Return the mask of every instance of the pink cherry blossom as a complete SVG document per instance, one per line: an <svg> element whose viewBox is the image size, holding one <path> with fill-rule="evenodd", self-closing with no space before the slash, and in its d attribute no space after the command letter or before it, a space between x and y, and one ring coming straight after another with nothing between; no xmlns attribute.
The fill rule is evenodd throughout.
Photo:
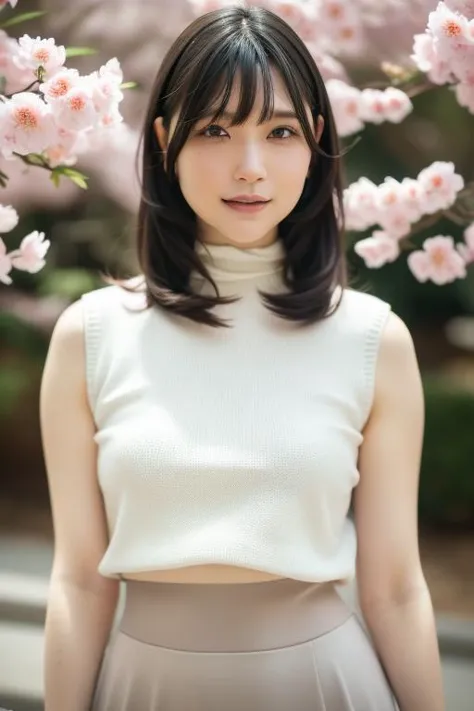
<svg viewBox="0 0 474 711"><path fill-rule="evenodd" d="M439 235L425 240L422 250L416 250L409 255L407 260L409 268L418 281L423 282L430 280L439 285L445 284L466 276L466 268L465 261L456 249L453 238L448 236Z"/></svg>
<svg viewBox="0 0 474 711"><path fill-rule="evenodd" d="M120 113L118 107L114 104L108 112L102 112L100 118L99 122L99 126L109 129L115 126L123 121L123 117Z"/></svg>
<svg viewBox="0 0 474 711"><path fill-rule="evenodd" d="M15 8L18 2L18 0L0 0L0 8L4 7L5 5L9 3L13 9L14 8Z"/></svg>
<svg viewBox="0 0 474 711"><path fill-rule="evenodd" d="M364 230L376 222L376 204L378 189L376 185L366 177L362 177L357 181L353 182L343 193L344 202L345 220L347 229L356 230Z"/></svg>
<svg viewBox="0 0 474 711"><path fill-rule="evenodd" d="M379 124L385 121L385 112L384 93L382 90L374 89L364 89L360 95L360 116L364 121L368 121L372 123Z"/></svg>
<svg viewBox="0 0 474 711"><path fill-rule="evenodd" d="M409 209L405 202L401 184L395 179L390 177L386 177L384 183L378 186L375 203L376 212L375 218L387 234L394 238L399 239L405 236L410 232L412 219L416 217Z"/></svg>
<svg viewBox="0 0 474 711"><path fill-rule="evenodd" d="M78 140L79 136L78 132L74 131L69 131L62 128L58 128L57 135L57 140L45 149L44 154L48 160L51 167L55 167L61 164L71 166L77 162L77 150L79 142Z"/></svg>
<svg viewBox="0 0 474 711"><path fill-rule="evenodd" d="M354 247L355 252L363 259L368 268L379 268L385 264L396 260L400 253L399 243L382 231L374 231L372 236L357 242Z"/></svg>
<svg viewBox="0 0 474 711"><path fill-rule="evenodd" d="M413 110L413 105L410 99L406 93L394 87L387 87L384 92L385 114L387 120L393 123L401 123Z"/></svg>
<svg viewBox="0 0 474 711"><path fill-rule="evenodd" d="M464 238L465 242L457 245L458 250L467 265L474 262L474 222L464 231Z"/></svg>
<svg viewBox="0 0 474 711"><path fill-rule="evenodd" d="M451 71L457 80L461 81L468 82L472 76L474 60L474 40L471 46L461 46L454 51L450 53L448 59Z"/></svg>
<svg viewBox="0 0 474 711"><path fill-rule="evenodd" d="M411 222L408 218L406 211L404 211L403 206L399 205L398 207L379 214L378 222L388 236L394 239L401 239L409 234L411 230Z"/></svg>
<svg viewBox="0 0 474 711"><path fill-rule="evenodd" d="M0 233L5 233L9 232L17 226L19 219L18 213L16 211L12 206L8 206L0 205Z"/></svg>
<svg viewBox="0 0 474 711"><path fill-rule="evenodd" d="M363 33L362 26L358 9L348 2L341 0L327 0L319 5L319 13L317 21L327 38L327 42L332 46L334 54L349 56L361 51L363 39Z"/></svg>
<svg viewBox="0 0 474 711"><path fill-rule="evenodd" d="M438 53L436 43L432 35L426 33L424 34L419 34L414 37L413 53L411 58L419 69L427 74L430 81L438 85L443 85L447 83L452 83L456 80L452 71L450 63L446 57Z"/></svg>
<svg viewBox="0 0 474 711"><path fill-rule="evenodd" d="M44 232L34 231L25 237L22 241L18 250L19 254L12 257L12 263L15 268L32 273L36 273L44 267L45 263L44 257L49 249L50 244L50 240L44 240Z"/></svg>
<svg viewBox="0 0 474 711"><path fill-rule="evenodd" d="M64 96L51 104L51 109L56 122L59 127L69 130L78 131L92 128L96 126L98 122L98 115L94 103L92 82L82 77L80 83L74 85L70 91Z"/></svg>
<svg viewBox="0 0 474 711"><path fill-rule="evenodd" d="M361 118L368 122L379 124L385 121L389 121L395 123L400 123L413 109L412 103L408 96L400 90L393 87L389 87L383 91L374 89L366 89L361 92Z"/></svg>
<svg viewBox="0 0 474 711"><path fill-rule="evenodd" d="M411 222L417 222L423 214L422 206L425 195L422 185L416 180L406 177L402 181L399 188L401 202Z"/></svg>
<svg viewBox="0 0 474 711"><path fill-rule="evenodd" d="M326 83L326 87L333 112L338 134L341 136L347 136L361 130L364 126L364 122L360 119L361 103L361 94L360 90L345 83L337 79L331 79Z"/></svg>
<svg viewBox="0 0 474 711"><path fill-rule="evenodd" d="M32 152L38 153L45 149L53 138L56 131L49 107L38 95L28 92L22 92L15 95L3 104L2 110L3 114L0 124L2 151L4 155L11 155L13 150L23 155Z"/></svg>
<svg viewBox="0 0 474 711"><path fill-rule="evenodd" d="M39 87L44 96L45 101L48 103L53 103L65 97L68 92L79 82L79 72L75 69L62 68L51 78L45 82L41 83Z"/></svg>
<svg viewBox="0 0 474 711"><path fill-rule="evenodd" d="M16 60L20 50L17 40L9 37L5 31L0 29L0 73L6 83L6 93L12 93L24 89L27 85L31 83L32 77L31 70L19 67Z"/></svg>
<svg viewBox="0 0 474 711"><path fill-rule="evenodd" d="M283 19L291 26L296 29L301 22L303 21L304 17L302 5L292 0L274 0L272 4L272 10Z"/></svg>
<svg viewBox="0 0 474 711"><path fill-rule="evenodd" d="M401 203L401 186L398 180L391 177L386 177L383 183L378 186L376 200L376 207L381 211L399 207Z"/></svg>
<svg viewBox="0 0 474 711"><path fill-rule="evenodd" d="M120 88L123 78L122 72L118 61L116 60L110 60L107 64L100 68L98 72L94 72L86 78L92 89L93 100L95 108L98 113L110 113L115 106L123 100L123 94Z"/></svg>
<svg viewBox="0 0 474 711"><path fill-rule="evenodd" d="M66 60L66 52L64 46L56 46L54 38L42 39L39 37L33 38L26 34L18 40L20 48L20 52L18 62L25 68L29 68L35 73L40 66L44 68L45 78L49 78L55 74L64 64Z"/></svg>
<svg viewBox="0 0 474 711"><path fill-rule="evenodd" d="M0 236L0 282L1 282L7 285L12 285L12 279L8 276L12 269L12 262L10 257L7 253L7 249L5 244L2 238Z"/></svg>
<svg viewBox="0 0 474 711"><path fill-rule="evenodd" d="M463 177L455 173L455 168L454 163L448 162L436 161L430 166L420 172L417 178L424 192L422 209L425 214L433 214L439 210L449 208L455 201L458 193L464 186L464 182Z"/></svg>
<svg viewBox="0 0 474 711"><path fill-rule="evenodd" d="M439 2L436 10L429 14L427 26L429 30L436 39L442 48L447 46L450 47L469 43L469 35L468 20L464 15L454 12L443 2Z"/></svg>

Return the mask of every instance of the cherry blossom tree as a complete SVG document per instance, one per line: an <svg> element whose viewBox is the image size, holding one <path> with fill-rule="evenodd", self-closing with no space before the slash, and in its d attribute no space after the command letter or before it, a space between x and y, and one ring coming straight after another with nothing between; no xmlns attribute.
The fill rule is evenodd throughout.
<svg viewBox="0 0 474 711"><path fill-rule="evenodd" d="M87 188L87 177L72 167L80 154L89 148L90 144L122 122L119 105L123 98L123 74L118 60L114 58L86 76L81 76L77 70L65 67L66 58L88 52L87 49L68 49L57 45L53 38L43 39L25 34L17 40L8 37L3 28L42 14L38 12L21 15L3 24L0 39L2 90L0 97L0 154L8 161L21 161L27 165L47 170L54 184L58 185L61 177L68 178L81 188ZM0 236L0 282L12 284L11 272L14 268L34 274L43 268L50 243L42 232L34 231L22 239L19 249L8 252L4 241ZM11 205L0 205L0 233L10 232L18 223L18 215ZM0 184L6 186L9 176L0 170ZM12 7L17 4L16 0L9 0ZM8 3L2 2L0 10Z"/></svg>

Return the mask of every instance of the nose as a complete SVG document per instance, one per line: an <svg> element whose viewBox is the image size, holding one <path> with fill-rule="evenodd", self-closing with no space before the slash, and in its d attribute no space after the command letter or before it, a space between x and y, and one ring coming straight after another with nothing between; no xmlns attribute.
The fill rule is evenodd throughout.
<svg viewBox="0 0 474 711"><path fill-rule="evenodd" d="M255 142L248 142L239 148L239 158L237 166L235 170L234 178L239 181L252 182L265 179L267 175L263 152L262 148Z"/></svg>

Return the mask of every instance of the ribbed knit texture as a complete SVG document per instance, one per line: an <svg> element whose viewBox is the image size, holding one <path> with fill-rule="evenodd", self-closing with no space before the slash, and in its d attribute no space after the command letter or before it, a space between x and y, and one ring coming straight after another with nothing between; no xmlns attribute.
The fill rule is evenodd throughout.
<svg viewBox="0 0 474 711"><path fill-rule="evenodd" d="M374 296L345 289L341 306L331 318L303 329L272 314L261 301L257 290L282 291L283 244L279 241L265 248L246 250L227 245L195 246L217 283L221 294L241 297L236 303L215 308L215 313L231 323L232 329L215 329L154 308L139 312L125 307L144 304L144 295L129 295L114 285L83 295L88 393L97 428L98 472L109 527L110 543L98 569L104 576L211 563L241 566L310 582L349 581L355 574L356 540L354 526L348 514L352 490L359 480L358 451L373 399L378 347L390 306ZM214 294L212 287L195 272L191 283L199 293Z"/></svg>

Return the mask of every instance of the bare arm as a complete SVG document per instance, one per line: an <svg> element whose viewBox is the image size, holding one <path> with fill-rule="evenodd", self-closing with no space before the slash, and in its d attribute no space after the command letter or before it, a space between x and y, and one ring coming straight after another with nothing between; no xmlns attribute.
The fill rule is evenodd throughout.
<svg viewBox="0 0 474 711"><path fill-rule="evenodd" d="M45 711L87 711L90 707L94 685L113 621L119 593L119 581L104 578L96 570L107 544L106 520L96 476L96 446L93 438L95 429L86 394L82 309L81 303L77 302L66 309L56 324L44 369L40 397L40 413L43 448L46 464L55 538L54 557L46 616L44 677L45 693Z"/></svg>
<svg viewBox="0 0 474 711"><path fill-rule="evenodd" d="M354 509L358 540L357 576L360 607L372 638L383 663L402 711L441 711L445 710L441 669L432 602L420 562L418 536L418 487L424 425L424 401L421 380L412 340L404 323L396 315L391 314L382 337L378 361L373 408L364 433L364 441L361 447L359 466L361 477L354 494Z"/></svg>

